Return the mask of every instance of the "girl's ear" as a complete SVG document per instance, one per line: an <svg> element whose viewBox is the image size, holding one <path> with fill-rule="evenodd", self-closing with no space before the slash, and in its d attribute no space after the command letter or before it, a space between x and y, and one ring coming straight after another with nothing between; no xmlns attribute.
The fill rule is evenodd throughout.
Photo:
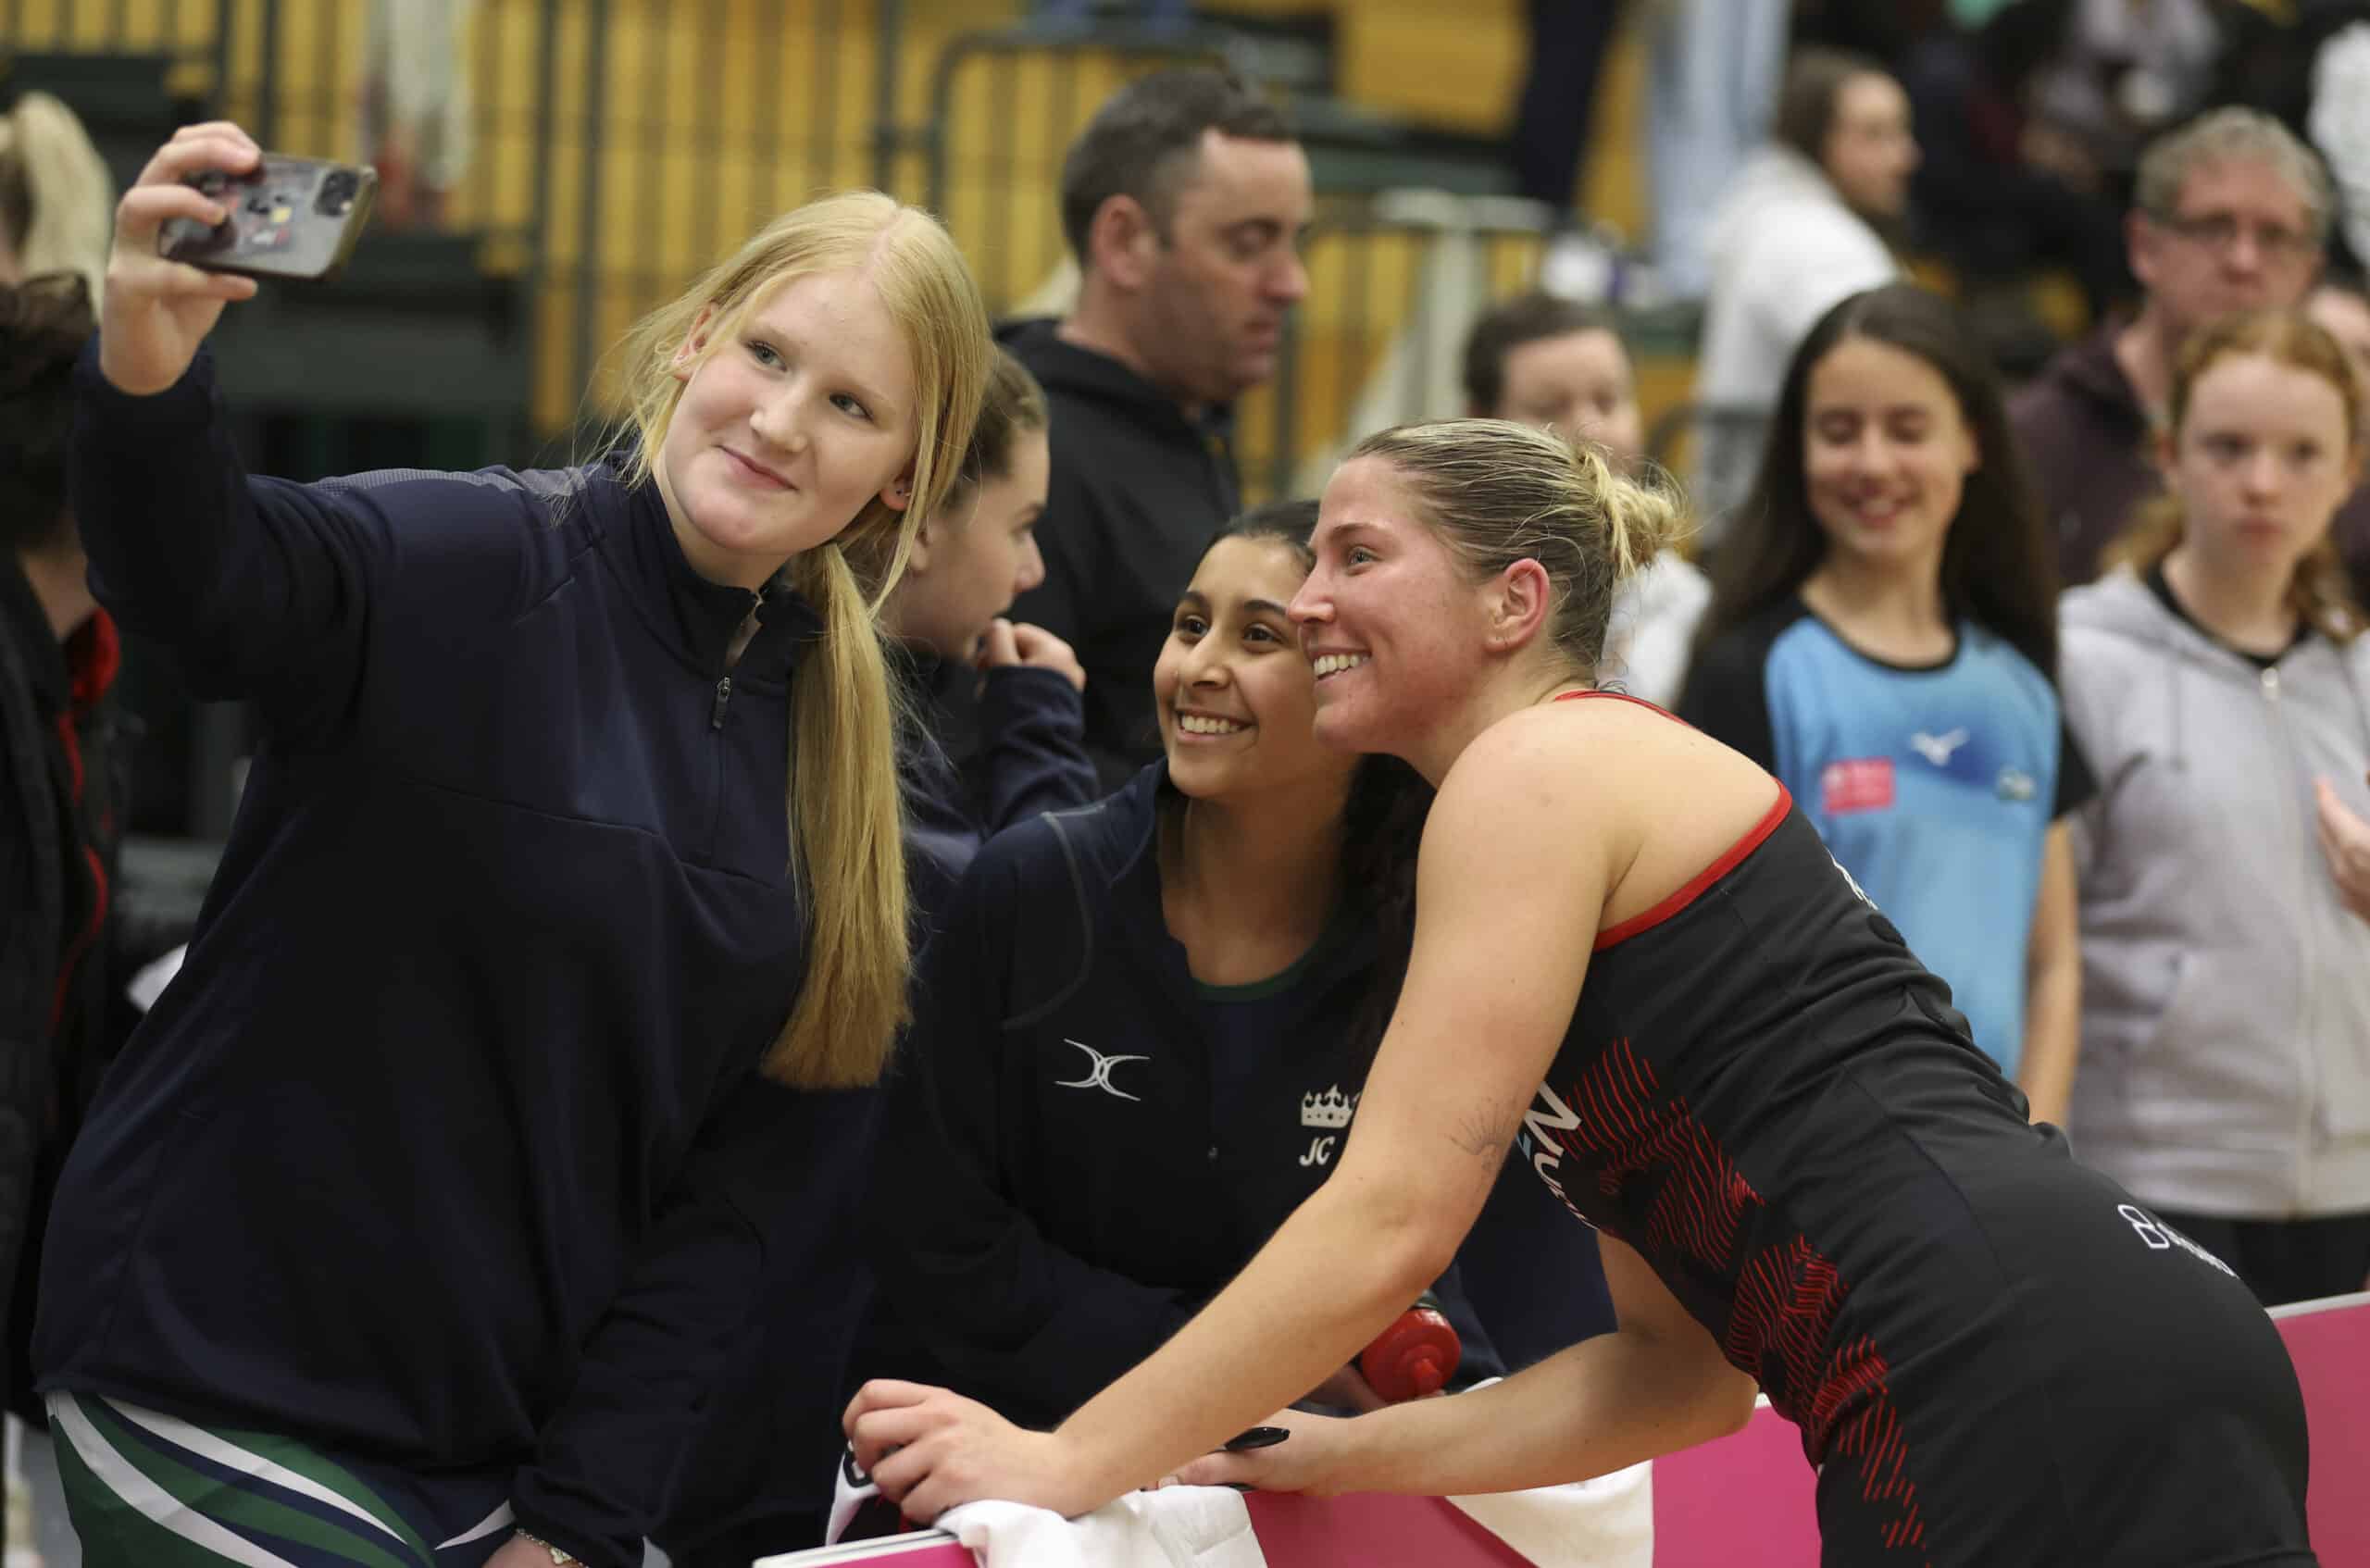
<svg viewBox="0 0 2370 1568"><path fill-rule="evenodd" d="M885 505L895 511L904 511L911 504L914 468L910 465L880 492L880 498Z"/></svg>
<svg viewBox="0 0 2370 1568"><path fill-rule="evenodd" d="M687 383L700 357L706 350L708 332L714 313L714 306L703 307L669 362L669 373L680 381Z"/></svg>

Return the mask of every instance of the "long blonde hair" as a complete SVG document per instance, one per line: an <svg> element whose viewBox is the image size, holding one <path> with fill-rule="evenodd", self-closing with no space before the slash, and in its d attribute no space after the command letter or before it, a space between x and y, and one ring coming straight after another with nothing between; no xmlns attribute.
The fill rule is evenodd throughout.
<svg viewBox="0 0 2370 1568"><path fill-rule="evenodd" d="M2208 368L2225 357L2257 356L2323 378L2339 392L2348 427L2349 454L2358 455L2364 448L2364 392L2343 349L2331 335L2299 311L2265 309L2222 318L2189 335L2175 365L2166 428L2177 442L2185 427L2194 389ZM2364 630L2364 614L2353 592L2333 533L2326 533L2296 563L2287 603L2300 621L2343 645ZM2136 509L2132 521L2102 555L2104 566L2127 566L2142 577L2158 566L2185 537L2187 518L2179 498L2168 493L2152 498Z"/></svg>
<svg viewBox="0 0 2370 1568"><path fill-rule="evenodd" d="M94 303L99 298L114 223L115 191L107 168L78 118L66 105L47 93L29 90L0 120L0 224L23 278L61 271L81 275Z"/></svg>
<svg viewBox="0 0 2370 1568"><path fill-rule="evenodd" d="M809 964L792 1015L764 1061L766 1075L792 1087L843 1088L876 1082L906 1012L908 914L894 746L896 700L883 657L879 606L904 570L914 532L950 496L981 404L992 350L984 304L961 253L934 218L872 191L824 197L780 217L676 300L639 322L620 346L629 413L622 430L630 482L649 480L683 390L674 362L704 312L711 312L693 366L736 337L741 322L791 280L854 268L870 279L911 353L918 407L911 504L901 512L875 496L838 537L791 560L787 579L821 615L823 638L793 678L789 804L792 863L810 906Z"/></svg>

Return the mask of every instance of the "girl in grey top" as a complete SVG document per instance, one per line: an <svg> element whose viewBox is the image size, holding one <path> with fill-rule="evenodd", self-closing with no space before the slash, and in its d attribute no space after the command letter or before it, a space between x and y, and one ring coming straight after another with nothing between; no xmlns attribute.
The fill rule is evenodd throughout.
<svg viewBox="0 0 2370 1568"><path fill-rule="evenodd" d="M2071 727L2102 788L2076 822L2083 964L2083 1050L2071 1115L2077 1151L2236 1268L2267 1304L2359 1290L2370 1271L2370 642L2328 537L2331 516L2360 477L2363 393L2336 342L2294 312L2233 317L2193 337L2179 363L2162 453L2169 493L2116 546L2114 573L2062 601L2061 683Z"/></svg>

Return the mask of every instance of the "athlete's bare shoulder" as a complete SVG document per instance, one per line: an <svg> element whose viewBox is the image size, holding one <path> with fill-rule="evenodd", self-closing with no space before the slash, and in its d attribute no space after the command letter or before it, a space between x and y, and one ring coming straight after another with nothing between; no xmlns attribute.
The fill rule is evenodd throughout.
<svg viewBox="0 0 2370 1568"><path fill-rule="evenodd" d="M1615 925L1668 897L1753 830L1780 798L1777 782L1755 763L1653 705L1606 695L1540 703L1501 719L1471 742L1442 782L1441 803L1461 796L1469 806L1505 814L1514 800L1550 805L1555 840L1572 844L1589 837L1608 873L1604 925ZM1553 841L1535 845L1540 855L1553 855Z"/></svg>

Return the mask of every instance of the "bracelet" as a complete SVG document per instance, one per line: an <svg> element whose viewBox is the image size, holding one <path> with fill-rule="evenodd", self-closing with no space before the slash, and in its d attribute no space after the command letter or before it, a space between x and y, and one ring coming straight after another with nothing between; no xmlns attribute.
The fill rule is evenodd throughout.
<svg viewBox="0 0 2370 1568"><path fill-rule="evenodd" d="M518 1537L547 1552L555 1568L565 1568L565 1565L579 1564L580 1560L555 1545L520 1527L516 1532Z"/></svg>

